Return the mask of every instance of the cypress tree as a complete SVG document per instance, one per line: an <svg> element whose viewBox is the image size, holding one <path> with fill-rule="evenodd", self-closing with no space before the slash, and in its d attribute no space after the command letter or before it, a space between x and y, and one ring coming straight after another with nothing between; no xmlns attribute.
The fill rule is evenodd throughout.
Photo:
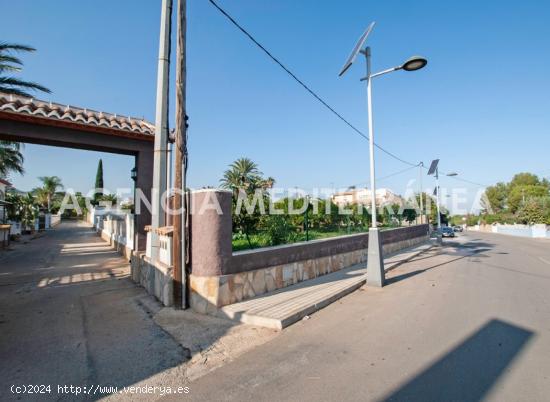
<svg viewBox="0 0 550 402"><path fill-rule="evenodd" d="M94 194L94 203L97 205L99 202L100 197L103 195L103 189L104 185L103 178L103 170L102 159L100 159L98 163L98 164L95 181L95 187L96 191Z"/></svg>

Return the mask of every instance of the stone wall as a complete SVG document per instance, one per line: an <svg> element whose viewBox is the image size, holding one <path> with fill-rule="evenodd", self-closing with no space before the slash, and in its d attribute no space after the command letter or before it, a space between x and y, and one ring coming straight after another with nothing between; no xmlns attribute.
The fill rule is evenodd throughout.
<svg viewBox="0 0 550 402"><path fill-rule="evenodd" d="M192 308L200 313L215 314L218 308L230 304L250 298L348 267L366 262L368 253L368 234L365 233L274 247L233 253L232 257L222 268L222 275L201 275L202 271L194 271L190 276L190 303ZM382 231L383 251L386 255L428 240L428 224Z"/></svg>
<svg viewBox="0 0 550 402"><path fill-rule="evenodd" d="M134 282L138 283L146 289L148 293L155 296L165 306L173 306L173 267L164 264L160 262L153 263L143 252L133 252L131 260L131 275Z"/></svg>
<svg viewBox="0 0 550 402"><path fill-rule="evenodd" d="M138 283L146 289L148 293L153 295L166 306L173 306L173 283L172 246L173 227L163 227L154 229L146 225L147 239L146 252L134 252L131 261L131 273L133 281ZM150 253L151 247L151 233L154 231L159 237L160 248L159 253L159 261L153 261Z"/></svg>

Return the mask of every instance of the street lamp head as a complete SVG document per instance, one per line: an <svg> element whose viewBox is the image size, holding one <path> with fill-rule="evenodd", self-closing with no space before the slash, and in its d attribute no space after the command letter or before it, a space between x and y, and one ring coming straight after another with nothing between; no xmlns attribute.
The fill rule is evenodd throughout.
<svg viewBox="0 0 550 402"><path fill-rule="evenodd" d="M414 56L410 58L402 65L402 67L401 68L406 71L415 71L421 69L427 65L427 59L421 56Z"/></svg>
<svg viewBox="0 0 550 402"><path fill-rule="evenodd" d="M450 172L452 173L448 173L447 176L452 177L456 176L459 174L455 172Z"/></svg>

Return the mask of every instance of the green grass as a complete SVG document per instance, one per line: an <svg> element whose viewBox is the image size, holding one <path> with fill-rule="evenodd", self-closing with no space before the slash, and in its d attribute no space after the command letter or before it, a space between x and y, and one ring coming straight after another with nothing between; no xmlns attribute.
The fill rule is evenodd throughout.
<svg viewBox="0 0 550 402"><path fill-rule="evenodd" d="M250 240L253 247L250 247L244 235L232 239L232 247L233 251L241 251L250 249L254 249L271 246L268 235L265 233L259 233L255 234L250 234ZM309 240L324 239L333 237L344 236L350 234L364 233L368 232L368 227L362 228L352 228L348 231L347 229L335 230L326 230L322 231L317 229L313 229L309 230ZM300 233L295 233L291 240L283 244L290 244L307 241L305 232ZM384 230L394 228L395 226L382 225L379 229Z"/></svg>
<svg viewBox="0 0 550 402"><path fill-rule="evenodd" d="M232 243L233 251L239 251L264 247L270 247L268 236L264 234L253 234L249 236L252 246L251 248L244 236L233 239ZM311 230L309 232L309 240L312 240L328 238L358 233L367 232L368 228L358 229L348 231L344 230L327 231ZM298 242L306 241L306 233L297 233L292 240L284 244L290 244Z"/></svg>

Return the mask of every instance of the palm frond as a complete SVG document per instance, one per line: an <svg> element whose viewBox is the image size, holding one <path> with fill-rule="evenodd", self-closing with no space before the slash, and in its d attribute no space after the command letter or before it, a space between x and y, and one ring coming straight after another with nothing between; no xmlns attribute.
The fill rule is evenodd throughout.
<svg viewBox="0 0 550 402"><path fill-rule="evenodd" d="M5 54L0 53L0 64L8 63L12 63L20 65L23 65L23 62L17 57L11 55Z"/></svg>
<svg viewBox="0 0 550 402"><path fill-rule="evenodd" d="M23 69L22 68L17 66L6 64L1 64L0 62L0 72L8 71L11 72L19 72Z"/></svg>
<svg viewBox="0 0 550 402"><path fill-rule="evenodd" d="M30 46L19 44L10 43L4 42L0 42L0 52L5 51L11 51L22 52L20 51L27 52L32 52L36 51L36 49Z"/></svg>
<svg viewBox="0 0 550 402"><path fill-rule="evenodd" d="M24 173L23 163L24 161L24 157L19 151L18 147L13 145L0 145L0 177L5 177L11 172L15 172L20 174Z"/></svg>
<svg viewBox="0 0 550 402"><path fill-rule="evenodd" d="M32 82L22 80L12 77L0 77L0 91L5 92L9 94L17 94L25 96L30 96L27 92L18 88L23 88L29 89L35 91L41 91L47 93L52 93L49 89L39 84ZM15 89L14 87L19 87Z"/></svg>

